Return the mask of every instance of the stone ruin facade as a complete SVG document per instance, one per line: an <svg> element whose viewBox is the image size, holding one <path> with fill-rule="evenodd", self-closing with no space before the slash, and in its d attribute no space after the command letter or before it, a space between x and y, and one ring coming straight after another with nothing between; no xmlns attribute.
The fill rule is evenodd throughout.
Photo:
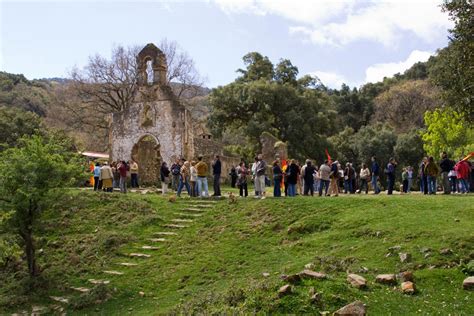
<svg viewBox="0 0 474 316"><path fill-rule="evenodd" d="M153 44L148 44L140 52L137 57L138 73L138 91L134 101L128 109L112 114L109 139L110 145L110 156L113 161L122 160L136 160L139 166L139 176L141 183L150 184L157 184L159 180L159 167L164 160L169 165L179 158L184 158L189 160L196 159L198 155L203 155L209 163L216 154L223 154L222 146L213 140L208 132L201 131L200 135L195 135L195 128L191 114L175 95L166 80L167 68L166 57L163 52ZM238 158L223 157L223 177L230 166L239 162Z"/></svg>

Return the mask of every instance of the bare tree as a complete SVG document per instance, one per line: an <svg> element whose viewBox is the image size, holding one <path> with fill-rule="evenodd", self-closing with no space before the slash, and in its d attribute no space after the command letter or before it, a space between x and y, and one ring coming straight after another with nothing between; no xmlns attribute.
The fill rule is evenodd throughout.
<svg viewBox="0 0 474 316"><path fill-rule="evenodd" d="M121 46L117 46L112 51L112 57L110 61L99 55L91 56L87 64L83 70L73 69L71 76L72 77L71 86L85 106L92 106L97 111L101 113L110 113L122 111L129 107L133 100L137 89L137 81L138 77L136 60L136 56L139 51L139 47L131 47L125 48Z"/></svg>
<svg viewBox="0 0 474 316"><path fill-rule="evenodd" d="M194 60L184 51L180 47L176 41L168 41L166 38L161 41L159 46L165 55L167 60L167 83L172 87L174 92L180 100L190 99L194 97L202 94L202 89L204 84L204 80L200 75L195 66Z"/></svg>

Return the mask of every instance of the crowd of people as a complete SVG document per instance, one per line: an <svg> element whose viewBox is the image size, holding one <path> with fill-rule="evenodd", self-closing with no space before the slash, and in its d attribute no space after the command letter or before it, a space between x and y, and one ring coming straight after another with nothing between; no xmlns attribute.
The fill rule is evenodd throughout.
<svg viewBox="0 0 474 316"><path fill-rule="evenodd" d="M348 194L362 193L369 194L369 190L376 194L380 194L382 185L381 180L383 174L386 181L386 188L388 196L394 193L397 173L401 176L400 193L409 194L418 180L420 192L424 194L436 194L440 189L445 194L470 192L473 165L466 159L460 159L456 162L449 159L447 154L443 153L439 162L435 162L434 157L424 157L418 167L418 172L411 166L407 166L398 171L398 164L394 158L390 158L387 164L380 165L375 155L371 157L370 164L362 163L357 170L351 161L343 164L337 160L333 161L328 159L319 166L308 159L304 164L300 164L294 159L281 161L277 159L269 166L262 158L262 154L258 155L249 167L243 159L238 166L232 166L229 174L232 187L238 187L240 196L245 197L249 195L248 189L249 183L253 183L256 198L266 199L266 187L270 187L273 179L273 197L304 195L337 196L341 193ZM196 161L190 161L183 158L176 160L170 167L165 161L160 166L160 178L162 193L166 194L170 189L179 197L185 188L189 197L209 197L208 181L209 167L200 155ZM109 192L118 187L122 193L127 193L127 179L130 175L131 188L138 188L138 163L132 160L128 162L123 161L103 164L97 163L91 171L94 176L94 190L103 190ZM214 192L212 196L221 196L222 162L217 154L211 164L213 185Z"/></svg>

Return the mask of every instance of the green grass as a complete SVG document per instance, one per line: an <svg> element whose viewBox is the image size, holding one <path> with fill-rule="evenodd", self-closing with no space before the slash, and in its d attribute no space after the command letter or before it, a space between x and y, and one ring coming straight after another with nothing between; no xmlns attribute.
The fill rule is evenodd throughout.
<svg viewBox="0 0 474 316"><path fill-rule="evenodd" d="M31 305L50 306L49 295L78 297L68 286L89 286L87 278L108 279L110 284L66 307L68 313L82 315L116 315L129 313L135 315L209 313L317 313L321 311L333 311L357 299L366 303L370 315L473 315L473 292L462 290L462 282L466 275L461 270L474 256L474 196L342 196L338 198L305 197L258 200L252 198L240 199L233 205L227 200L218 202L187 228L175 231L180 235L167 237L168 243L153 243L148 240L156 231L170 231L160 226L176 217L190 200L184 198L172 203L157 194L106 195L74 190L45 215L46 227L38 233L38 248L44 249L38 260L43 268L41 286L33 292L24 292L25 280L21 265L7 266L0 273L0 281L7 285L0 288L0 307L9 312L19 311ZM294 294L278 299L277 289L284 284L279 275L298 273L309 263L314 263L314 271L325 271L329 276L326 281L305 280L294 286ZM413 270L418 291L413 297L402 294L397 287L375 284L375 276L380 273L397 273L405 270ZM368 290L351 288L346 281L347 271L362 274L369 282ZM310 302L308 293L312 287L323 296L317 305ZM148 259L124 257L130 251L153 255ZM413 258L407 263L400 263L397 252L409 252ZM121 276L104 275L102 270L118 270L126 273ZM120 267L117 262L138 262L137 267ZM158 245L160 250L141 250L140 245ZM443 248L450 248L453 253L445 256L438 252ZM389 257L389 247L402 246ZM94 304L95 299L109 297L105 302ZM425 258L426 248L430 248L430 256ZM270 273L270 277L263 277L262 272ZM363 266L368 272L360 272Z"/></svg>

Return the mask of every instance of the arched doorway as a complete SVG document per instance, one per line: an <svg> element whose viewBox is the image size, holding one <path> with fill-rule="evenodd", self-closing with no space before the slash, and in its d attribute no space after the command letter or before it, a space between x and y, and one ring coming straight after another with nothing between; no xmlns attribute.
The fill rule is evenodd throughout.
<svg viewBox="0 0 474 316"><path fill-rule="evenodd" d="M139 181L140 185L158 185L159 178L160 174L160 164L161 160L160 151L160 146L156 138L150 135L146 135L141 137L137 143L133 146L131 155L132 159L138 163L139 169Z"/></svg>

